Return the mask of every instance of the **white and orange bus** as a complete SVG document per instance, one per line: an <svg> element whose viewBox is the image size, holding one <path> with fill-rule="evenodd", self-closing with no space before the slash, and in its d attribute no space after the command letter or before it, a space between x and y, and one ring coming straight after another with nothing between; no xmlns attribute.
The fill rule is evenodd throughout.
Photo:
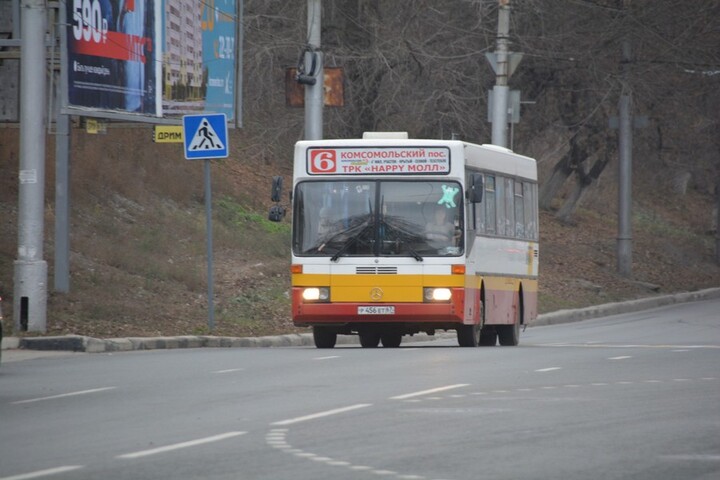
<svg viewBox="0 0 720 480"><path fill-rule="evenodd" d="M539 239L536 160L493 145L480 145L454 140L409 140L405 132L371 132L361 139L301 141L295 145L292 195L292 318L294 325L312 327L316 348L334 348L338 335L358 334L362 347L399 347L403 336L423 332L433 335L438 330L456 330L459 346L518 345L521 327L537 317ZM281 207L275 206L273 218L279 219ZM280 198L274 185L275 200Z"/></svg>

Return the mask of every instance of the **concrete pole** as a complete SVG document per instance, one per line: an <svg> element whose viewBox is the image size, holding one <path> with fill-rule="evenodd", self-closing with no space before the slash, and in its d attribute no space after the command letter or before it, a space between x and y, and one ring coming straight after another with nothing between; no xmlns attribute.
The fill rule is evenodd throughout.
<svg viewBox="0 0 720 480"><path fill-rule="evenodd" d="M318 140L323 138L323 120L324 86L323 56L320 50L321 42L321 0L307 0L308 23L307 32L309 50L305 54L305 72L313 72L313 56L315 61L315 67L314 71L316 80L315 85L305 85L305 140Z"/></svg>
<svg viewBox="0 0 720 480"><path fill-rule="evenodd" d="M508 82L509 74L508 53L510 9L510 0L499 0L498 27L496 53L496 83L493 89L492 133L491 142L492 144L504 147L508 146L507 136L508 130L508 103L509 91Z"/></svg>
<svg viewBox="0 0 720 480"><path fill-rule="evenodd" d="M20 141L19 193L18 216L18 257L14 264L14 286L13 309L15 330L46 332L47 284L47 264L43 259L44 223L45 143L46 121L46 55L45 50L46 18L46 0L21 0L21 27L22 31L21 48Z"/></svg>
<svg viewBox="0 0 720 480"><path fill-rule="evenodd" d="M66 105L66 97L68 77L66 45L66 8L59 8L60 64L60 79L57 85L56 96L58 108L56 121L55 198L55 234L54 257L54 291L62 293L69 293L70 289L69 261L70 253L70 239L69 235L70 227L70 163L69 159L70 145L70 116L61 112Z"/></svg>

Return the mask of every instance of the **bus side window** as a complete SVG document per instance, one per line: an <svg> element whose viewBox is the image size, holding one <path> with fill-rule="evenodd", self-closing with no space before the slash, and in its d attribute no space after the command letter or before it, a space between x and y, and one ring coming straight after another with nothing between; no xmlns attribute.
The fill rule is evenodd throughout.
<svg viewBox="0 0 720 480"><path fill-rule="evenodd" d="M497 234L496 223L496 203L495 180L495 176L485 176L485 188L484 201L481 207L484 203L485 217L485 228L484 232L488 234Z"/></svg>
<svg viewBox="0 0 720 480"><path fill-rule="evenodd" d="M538 240L537 219L537 211L535 205L535 200L537 197L537 184L528 182L524 182L524 194L525 212L526 238L532 240Z"/></svg>
<svg viewBox="0 0 720 480"><path fill-rule="evenodd" d="M514 180L509 178L504 178L504 185L505 189L504 193L505 201L505 236L510 237L515 237L515 225L514 194Z"/></svg>
<svg viewBox="0 0 720 480"><path fill-rule="evenodd" d="M523 183L519 181L515 181L514 184L515 229L515 238L526 238L526 228L525 230L526 220L524 210Z"/></svg>

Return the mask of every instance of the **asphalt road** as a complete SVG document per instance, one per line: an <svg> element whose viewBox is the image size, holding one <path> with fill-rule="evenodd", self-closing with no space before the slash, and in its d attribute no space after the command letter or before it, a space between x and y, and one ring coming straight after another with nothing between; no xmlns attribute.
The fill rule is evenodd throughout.
<svg viewBox="0 0 720 480"><path fill-rule="evenodd" d="M718 479L720 473L720 300L712 300L569 324L532 328L523 333L520 347L458 348L454 339L425 343L409 343L398 349L363 349L353 345L322 351L311 347L165 350L104 354L54 354L18 361L5 353L0 371L0 479L50 478L55 479L384 479L446 480L457 479Z"/></svg>

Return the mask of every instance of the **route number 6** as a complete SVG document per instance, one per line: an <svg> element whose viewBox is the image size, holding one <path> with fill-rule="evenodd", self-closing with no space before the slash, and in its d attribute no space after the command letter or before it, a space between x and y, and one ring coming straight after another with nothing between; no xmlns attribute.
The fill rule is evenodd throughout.
<svg viewBox="0 0 720 480"><path fill-rule="evenodd" d="M332 173L336 171L336 158L334 150L312 150L310 154L310 173L317 173L321 174L326 173Z"/></svg>

